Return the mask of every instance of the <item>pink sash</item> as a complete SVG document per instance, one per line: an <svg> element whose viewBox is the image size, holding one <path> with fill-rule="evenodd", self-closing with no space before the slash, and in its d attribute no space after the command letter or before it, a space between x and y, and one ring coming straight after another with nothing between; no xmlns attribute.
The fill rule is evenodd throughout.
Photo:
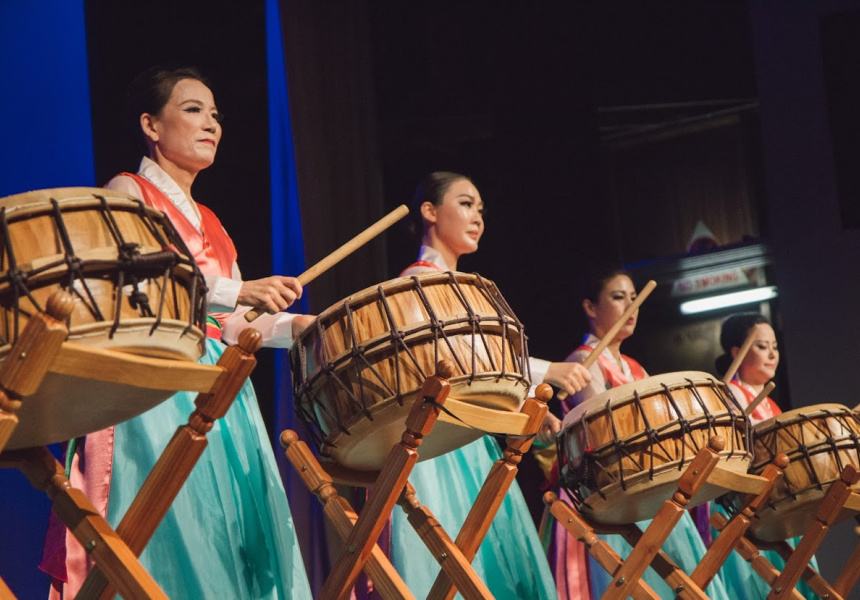
<svg viewBox="0 0 860 600"><path fill-rule="evenodd" d="M183 240L204 275L232 278L232 269L237 257L237 252L231 239L214 213L203 205L196 203L202 219L199 231L161 190L143 176L136 174L125 173L121 175L133 178L140 188L143 196L142 200L148 205L166 214ZM209 313L223 325L230 313ZM212 331L207 331L208 336L220 339L220 332L216 335L211 335Z"/></svg>
<svg viewBox="0 0 860 600"><path fill-rule="evenodd" d="M782 413L781 409L770 397L766 397L752 412L749 416L753 423L757 423L778 415ZM747 405L751 404L756 396L753 392L747 389L746 386L742 385L736 375L732 380L732 383L741 390L745 397Z"/></svg>
<svg viewBox="0 0 860 600"><path fill-rule="evenodd" d="M601 353L597 360L605 379L613 388L624 384L629 383L627 376L620 370L616 363ZM643 367L634 359L622 354L621 356L627 363L630 368L633 380L639 380L646 377L646 373ZM583 351L592 352L594 348L587 345L581 345L576 351Z"/></svg>

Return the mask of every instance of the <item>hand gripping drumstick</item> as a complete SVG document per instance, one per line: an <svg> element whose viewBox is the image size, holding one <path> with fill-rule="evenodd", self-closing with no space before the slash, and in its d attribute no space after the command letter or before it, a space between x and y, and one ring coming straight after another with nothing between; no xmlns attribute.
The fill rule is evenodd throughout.
<svg viewBox="0 0 860 600"><path fill-rule="evenodd" d="M723 378L723 382L727 384L731 381L745 357L752 345L756 334L756 326L753 326L750 330L744 342Z"/></svg>
<svg viewBox="0 0 860 600"><path fill-rule="evenodd" d="M656 287L656 282L650 279L639 293L636 298L620 317L606 333L596 347L586 358L582 364L586 369L590 368L600 355L608 346L627 321ZM556 395L560 400L564 400L568 394L563 390Z"/></svg>
<svg viewBox="0 0 860 600"><path fill-rule="evenodd" d="M754 399L744 410L745 415L749 416L757 407L760 403L768 397L775 387L775 385L772 380L766 384L762 390Z"/></svg>
<svg viewBox="0 0 860 600"><path fill-rule="evenodd" d="M297 277L302 286L306 285L333 266L404 217L409 211L405 204L400 206L366 229L305 271ZM262 310L253 309L245 314L246 321L251 322L266 312Z"/></svg>

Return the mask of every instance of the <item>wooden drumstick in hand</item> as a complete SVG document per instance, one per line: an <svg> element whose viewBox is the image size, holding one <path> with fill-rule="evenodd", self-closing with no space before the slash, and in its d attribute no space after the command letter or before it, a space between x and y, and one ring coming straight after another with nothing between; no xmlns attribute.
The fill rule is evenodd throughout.
<svg viewBox="0 0 860 600"><path fill-rule="evenodd" d="M764 386L762 390L744 410L745 415L748 416L755 410L760 403L768 397L775 387L774 381L770 381Z"/></svg>
<svg viewBox="0 0 860 600"><path fill-rule="evenodd" d="M583 362L583 366L587 369L590 368L600 355L614 339L623 326L639 308L644 301L656 287L656 282L650 279L639 293L636 298L620 317L606 333L592 352L586 358ZM558 393L559 400L564 400L568 394L563 390Z"/></svg>
<svg viewBox="0 0 860 600"><path fill-rule="evenodd" d="M728 384L732 379L740 366L751 347L755 338L757 326L753 326L750 330L744 342L723 378L723 381Z"/></svg>
<svg viewBox="0 0 860 600"><path fill-rule="evenodd" d="M409 210L405 204L400 206L344 244L336 250L325 257L297 277L298 281L304 286L362 246L408 214ZM251 322L266 312L258 309L253 309L245 314L246 321Z"/></svg>

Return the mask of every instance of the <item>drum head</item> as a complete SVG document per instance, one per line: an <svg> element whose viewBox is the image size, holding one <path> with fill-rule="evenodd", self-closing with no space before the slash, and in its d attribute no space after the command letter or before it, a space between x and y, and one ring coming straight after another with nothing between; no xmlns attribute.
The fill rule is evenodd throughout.
<svg viewBox="0 0 860 600"><path fill-rule="evenodd" d="M636 393L642 397L662 392L665 385L671 390L687 387L690 380L695 384L707 384L716 381L715 377L705 372L689 371L673 372L655 375L612 388L575 406L564 418L562 428L567 428L573 423L581 421L585 415L605 411L607 405L611 407L632 401Z"/></svg>
<svg viewBox="0 0 860 600"><path fill-rule="evenodd" d="M523 328L493 283L471 273L434 273L426 275L399 278L362 291L319 314L316 324L306 329L290 350L297 411L318 440L320 454L345 467L358 470L377 470L404 432L406 417L425 379L435 373L437 361L448 358L454 365L449 397L489 410L517 411L528 393L527 360ZM422 443L419 454L421 460L455 449L482 436L482 431L442 423Z"/></svg>
<svg viewBox="0 0 860 600"><path fill-rule="evenodd" d="M36 393L26 398L17 412L19 422L5 448L10 449L47 445L72 439L111 426L139 415L162 402L175 392L150 389L80 378L58 373L48 372ZM164 424L168 427L178 427L182 423Z"/></svg>
<svg viewBox="0 0 860 600"><path fill-rule="evenodd" d="M849 463L860 470L860 416L846 406L835 404L818 404L795 409L759 423L753 427L755 457L749 472L759 475L778 453L785 453L789 459L783 478L777 483L766 504L758 510L750 525L751 534L764 541L777 541L800 536L814 519L819 505L832 484L840 478L841 469ZM833 523L838 523L857 514L854 510L842 508ZM738 507L743 499L736 494L728 494L725 502L730 506ZM860 493L860 482L851 489Z"/></svg>
<svg viewBox="0 0 860 600"><path fill-rule="evenodd" d="M720 434L727 442L720 454L722 468L746 474L751 456L748 447L748 420L729 393L724 383L704 372L675 372L650 377L613 388L577 406L565 417L559 438L567 463L562 469L563 480L585 498L577 508L593 521L608 524L627 524L654 517L665 501L671 497L684 470L700 449L706 447L711 437ZM722 495L726 489L706 483L687 505L693 507Z"/></svg>
<svg viewBox="0 0 860 600"><path fill-rule="evenodd" d="M384 402L373 407L370 419L355 419L350 425L348 432L336 431L327 437L320 449L321 455L338 464L357 470L378 470L390 453L394 445L399 443L405 430L405 419L417 395L417 390L406 397L402 406L395 401ZM522 391L519 380L508 381L507 396L503 395L505 381L496 379L469 383L460 377L460 381L450 380L451 390L449 397L483 407L488 411L517 411L522 401ZM482 437L486 432L454 423L438 420L431 433L423 438L418 453L420 461L427 460L461 447Z"/></svg>

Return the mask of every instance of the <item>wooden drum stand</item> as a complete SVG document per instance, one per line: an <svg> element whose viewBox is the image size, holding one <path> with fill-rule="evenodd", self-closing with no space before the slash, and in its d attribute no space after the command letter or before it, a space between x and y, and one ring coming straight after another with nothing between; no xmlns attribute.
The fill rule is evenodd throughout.
<svg viewBox="0 0 860 600"><path fill-rule="evenodd" d="M346 541L321 592L321 598L343 599L348 597L360 571L364 570L385 599L410 599L414 597L388 559L375 544L396 503L407 513L409 521L441 566L441 571L428 597L434 599L452 598L458 590L467 600L492 598L491 593L472 568L471 563L514 479L523 452L527 452L547 410L546 403L553 393L548 385L539 385L536 398L527 399L520 412L528 416L521 435L508 437L503 457L494 464L456 539L452 540L427 507L420 504L407 480L417 460L422 438L431 433L450 388L448 381L454 368L448 360L437 363L436 374L427 378L408 415L401 441L394 446L378 474L352 472L333 465L323 468L306 444L291 431L285 431L281 437L288 458L309 489L318 497L339 535ZM333 488L333 475L338 481L374 487L360 516Z"/></svg>
<svg viewBox="0 0 860 600"><path fill-rule="evenodd" d="M49 300L46 312L34 315L15 342L7 358L0 366L0 467L20 469L35 487L46 492L57 515L89 553L96 565L81 589L78 598L112 598L117 592L128 600L167 597L137 559L166 513L207 444L206 435L216 419L223 417L257 362L253 355L261 345L261 334L252 328L243 332L238 345L227 348L216 366L142 357L120 352L95 349L65 341L68 332L64 322L72 310L73 300L67 293L59 292ZM58 372L91 380L174 391L187 390L199 392L196 407L187 424L178 428L116 530L112 529L83 493L70 485L63 467L43 445L3 451L19 422L16 412L39 387L48 372ZM0 599L15 597L0 579Z"/></svg>
<svg viewBox="0 0 860 600"><path fill-rule="evenodd" d="M771 588L768 599L794 598L799 600L803 597L794 589L801 577L817 595L828 600L840 600L846 597L860 578L860 543L854 550L834 583L830 584L808 564L830 528L844 507L860 512L860 495L851 489L860 479L860 472L852 465L848 464L841 469L840 479L831 484L827 492L815 509L815 517L808 525L796 547L792 548L786 541L772 542L761 541L748 534L738 537L735 548ZM783 571L778 571L759 550L776 550L786 562ZM721 533L718 539L722 537L731 525L720 513L711 516L711 525Z"/></svg>
<svg viewBox="0 0 860 600"><path fill-rule="evenodd" d="M720 453L725 443L721 436L715 436L697 454L678 481L677 490L672 497L666 500L644 533L634 524L623 526L608 526L591 523L553 492L546 492L544 499L554 517L564 526L573 537L583 542L591 555L613 578L612 583L603 595L604 599L623 599L629 596L638 599L656 599L660 597L641 578L648 566L652 566L681 599L708 599L704 591L735 547L743 537L756 510L763 505L788 462L786 455L778 455L772 464L767 466L762 476L743 475L719 468ZM744 506L728 523L723 533L716 538L693 573L686 575L660 548L680 519L690 500L706 482L732 490L748 493ZM623 535L633 548L625 561L605 542L599 539L596 533L613 533Z"/></svg>

